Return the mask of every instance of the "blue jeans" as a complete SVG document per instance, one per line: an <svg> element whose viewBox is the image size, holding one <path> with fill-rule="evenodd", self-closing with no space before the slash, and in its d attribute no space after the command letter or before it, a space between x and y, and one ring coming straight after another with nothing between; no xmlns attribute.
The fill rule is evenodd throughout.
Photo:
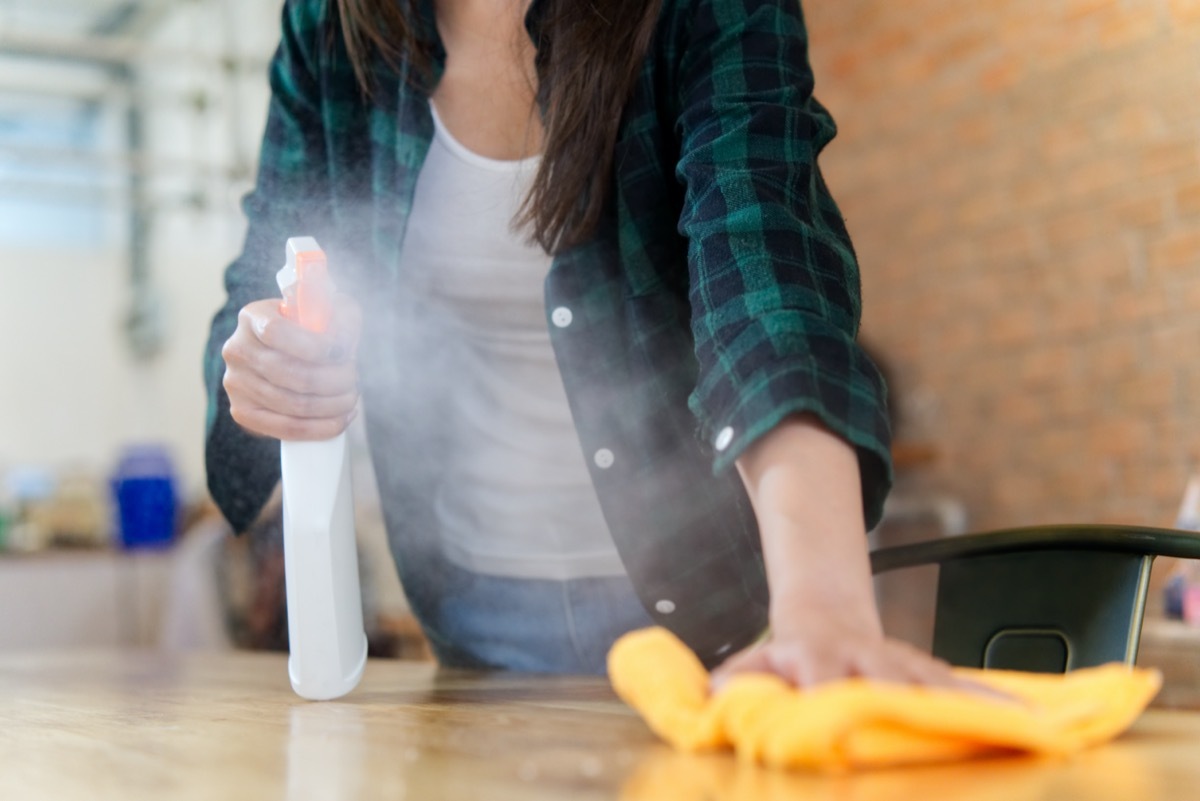
<svg viewBox="0 0 1200 801"><path fill-rule="evenodd" d="M440 567L446 592L429 592L421 618L438 661L446 667L507 670L538 673L604 674L607 652L615 640L628 631L652 625L627 576L581 578L564 581L507 578L474 573L445 561Z"/></svg>

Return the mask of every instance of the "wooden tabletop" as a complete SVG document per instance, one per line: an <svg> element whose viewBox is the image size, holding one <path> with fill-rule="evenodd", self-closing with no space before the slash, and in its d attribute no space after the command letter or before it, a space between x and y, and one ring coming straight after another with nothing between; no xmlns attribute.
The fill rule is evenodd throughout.
<svg viewBox="0 0 1200 801"><path fill-rule="evenodd" d="M441 673L428 664L373 660L358 690L340 702L307 703L294 696L288 686L283 655L243 654L173 657L150 654L0 655L0 800L70 801L203 799L271 801L385 799L428 801L618 799L622 801L865 801L918 798L924 801L1153 801L1194 797L1200 785L1200 713L1153 710L1123 740L1064 762L1015 758L836 777L778 773L740 765L729 755L679 756L660 744L599 679Z"/></svg>

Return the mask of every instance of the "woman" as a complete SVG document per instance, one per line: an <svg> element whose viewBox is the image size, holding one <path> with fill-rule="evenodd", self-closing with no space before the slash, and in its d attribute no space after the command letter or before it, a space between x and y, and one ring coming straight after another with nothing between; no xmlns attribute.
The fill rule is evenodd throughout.
<svg viewBox="0 0 1200 801"><path fill-rule="evenodd" d="M209 488L236 530L253 520L278 479L277 438L327 438L348 426L360 397L394 555L406 592L441 661L455 665L566 672L601 671L605 650L621 632L654 622L674 630L721 679L737 671L770 670L801 686L850 675L935 684L952 683L946 665L882 635L873 599L864 528L878 520L891 474L883 382L854 341L860 313L858 268L841 217L816 167L816 155L834 134L833 122L813 97L804 26L797 0L532 0L288 0L271 76L273 95L256 190L245 203L250 225L244 252L226 273L228 301L214 320L207 358ZM334 331L315 336L281 319L272 278L287 236L316 235L344 292Z"/></svg>

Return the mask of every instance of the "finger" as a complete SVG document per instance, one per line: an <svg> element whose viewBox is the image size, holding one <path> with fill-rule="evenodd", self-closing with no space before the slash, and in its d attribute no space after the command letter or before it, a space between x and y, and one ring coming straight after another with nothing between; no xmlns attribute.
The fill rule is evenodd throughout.
<svg viewBox="0 0 1200 801"><path fill-rule="evenodd" d="M855 657L855 673L869 679L927 686L951 687L955 683L949 664L906 642L886 638L878 647L858 652Z"/></svg>
<svg viewBox="0 0 1200 801"><path fill-rule="evenodd" d="M339 396L357 392L357 369L353 362L346 361L335 363L314 363L300 360L279 351L262 346L237 343L224 351L227 367L234 370L245 370L275 386L292 392L306 395Z"/></svg>
<svg viewBox="0 0 1200 801"><path fill-rule="evenodd" d="M780 656L777 662L777 672L797 687L806 689L845 678L853 672L850 656L838 653L816 654L805 651L790 651Z"/></svg>
<svg viewBox="0 0 1200 801"><path fill-rule="evenodd" d="M858 674L871 680L929 687L937 689L952 689L1001 700L1011 701L1016 699L985 685L955 675L948 663L902 643L892 643L892 647L861 656Z"/></svg>
<svg viewBox="0 0 1200 801"><path fill-rule="evenodd" d="M224 380L224 386L231 399L236 398L257 407L290 417L309 419L344 417L353 411L358 402L358 393L354 391L332 396L297 393L277 386L248 371L243 370L227 371Z"/></svg>
<svg viewBox="0 0 1200 801"><path fill-rule="evenodd" d="M985 697L994 700L1010 703L1026 703L1023 699L982 683L959 676L952 676L952 686L956 689Z"/></svg>
<svg viewBox="0 0 1200 801"><path fill-rule="evenodd" d="M955 679L948 663L932 656L906 643L890 641L888 652L898 669L913 683L929 686L949 687L954 685Z"/></svg>
<svg viewBox="0 0 1200 801"><path fill-rule="evenodd" d="M912 682L926 686L950 688L998 699L1013 701L1017 699L985 684L956 675L948 662L932 656L906 643L891 641L901 662L902 669L908 673Z"/></svg>
<svg viewBox="0 0 1200 801"><path fill-rule="evenodd" d="M301 394L335 396L357 391L357 370L353 362L316 364L299 360L280 352L266 347L252 337L235 335L223 346L222 355L229 371L251 373L276 386Z"/></svg>
<svg viewBox="0 0 1200 801"><path fill-rule="evenodd" d="M287 355L297 360L309 363L319 363L331 360L331 353L336 347L335 337L329 332L314 332L283 316L279 308L279 301L265 300L248 304L239 313L239 327L250 331L264 347Z"/></svg>
<svg viewBox="0 0 1200 801"><path fill-rule="evenodd" d="M921 658L917 659L906 657L902 659L902 667L913 682L922 685L944 687L953 686L956 681L947 664L928 658Z"/></svg>
<svg viewBox="0 0 1200 801"><path fill-rule="evenodd" d="M355 414L333 418L310 419L290 417L256 407L231 404L230 413L235 422L251 433L288 441L316 441L330 439L345 431L354 418Z"/></svg>
<svg viewBox="0 0 1200 801"><path fill-rule="evenodd" d="M843 660L818 658L805 649L784 648L768 643L748 653L729 666L721 680L722 684L735 674L756 672L775 675L798 688L810 688L822 683L843 677L845 673Z"/></svg>

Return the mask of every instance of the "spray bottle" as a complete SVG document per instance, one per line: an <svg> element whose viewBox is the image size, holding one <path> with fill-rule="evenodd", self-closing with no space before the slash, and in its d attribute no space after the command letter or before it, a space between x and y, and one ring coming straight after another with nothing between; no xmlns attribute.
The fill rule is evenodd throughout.
<svg viewBox="0 0 1200 801"><path fill-rule="evenodd" d="M363 625L347 435L345 431L332 439L321 441L282 441L281 455L285 563L290 652L288 668L293 691L309 700L327 700L347 694L359 683L366 662L367 642ZM312 331L325 332L332 318L333 283L329 275L325 254L312 237L298 237L287 240L287 261L276 277L284 299L280 309L285 316Z"/></svg>

